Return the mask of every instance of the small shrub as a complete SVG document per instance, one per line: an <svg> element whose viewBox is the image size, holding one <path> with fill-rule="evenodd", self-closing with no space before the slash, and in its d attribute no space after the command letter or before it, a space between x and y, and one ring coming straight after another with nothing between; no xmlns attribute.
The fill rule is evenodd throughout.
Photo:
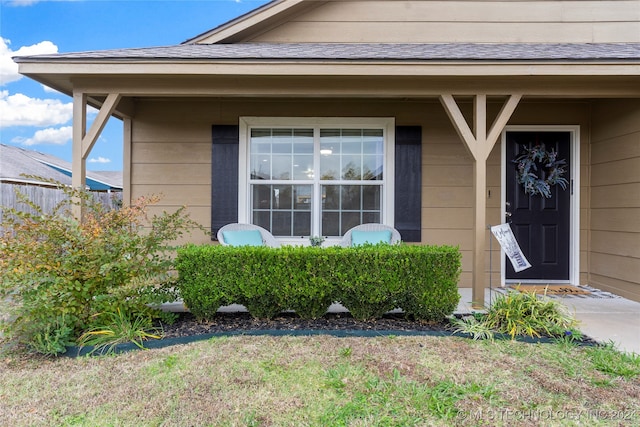
<svg viewBox="0 0 640 427"><path fill-rule="evenodd" d="M483 340L487 339L493 341L494 337L494 332L486 323L474 316L466 316L460 319L453 317L451 321L454 327L453 333L461 333L469 335L474 340Z"/></svg>
<svg viewBox="0 0 640 427"><path fill-rule="evenodd" d="M223 247L209 246L198 246L189 244L178 249L178 253L176 261L176 268L179 272L180 278L178 285L180 295L191 313L199 319L211 318L221 306L230 304L240 301L237 290L239 276L228 274L228 268L234 268L240 270L243 256L237 251L229 251L224 256L220 252Z"/></svg>
<svg viewBox="0 0 640 427"><path fill-rule="evenodd" d="M510 290L505 294L498 296L487 312L484 322L487 327L497 332L510 335L512 339L517 335L536 337L544 335L555 337L562 337L567 330L572 331L578 323L564 305L543 295L539 296L534 292L515 290Z"/></svg>
<svg viewBox="0 0 640 427"><path fill-rule="evenodd" d="M63 314L50 322L45 321L41 324L37 323L32 324L33 330L31 333L32 338L27 345L34 351L49 356L54 356L66 351L66 347L74 344L74 330L71 322Z"/></svg>
<svg viewBox="0 0 640 427"><path fill-rule="evenodd" d="M129 206L116 210L107 210L92 198L88 192L72 189L50 180L63 190L68 198L47 214L20 194L19 198L37 212L33 215L10 208L4 209L0 239L0 298L9 308L9 314L0 326L5 338L26 344L36 350L50 353L61 349L68 336L76 337L91 324L91 319L96 313L114 312L117 308L129 314L151 315L158 312L148 306L175 300L173 265L173 248L171 244L188 229L198 226L185 215L183 207L172 213L164 213L148 218L147 208L158 201L158 197L140 198ZM84 215L81 221L76 220L70 212L71 206L84 204Z"/></svg>
<svg viewBox="0 0 640 427"><path fill-rule="evenodd" d="M302 319L316 319L322 317L327 311L329 307L336 299L336 294L333 276L327 273L335 270L335 264L339 258L336 254L340 251L336 248L328 248L324 249L316 247L299 250L294 247L285 247L271 254L280 259L271 261L282 266L282 277L286 280L275 284L274 289L277 293L279 306L294 310Z"/></svg>
<svg viewBox="0 0 640 427"><path fill-rule="evenodd" d="M403 308L406 313L416 319L426 321L440 321L452 313L456 308L460 299L457 285L461 270L461 253L457 248L449 246L426 246L417 251L408 253L409 257L399 258L396 266L404 271L403 275L409 279L404 282L404 290L398 305Z"/></svg>
<svg viewBox="0 0 640 427"><path fill-rule="evenodd" d="M237 289L238 301L245 306L251 315L256 318L271 319L287 308L281 305L281 299L278 293L278 289L285 281L287 266L275 261L275 253L279 249L268 247L244 247L239 249L242 256L240 260L242 264L239 269L227 271L237 275Z"/></svg>
<svg viewBox="0 0 640 427"><path fill-rule="evenodd" d="M152 326L152 320L149 316L128 314L118 308L115 312L101 313L96 316L95 325L81 335L78 340L81 347L90 346L94 347L88 354L96 354L105 355L114 353L115 349L117 345L130 342L136 345L139 349L144 349L143 341L149 339L160 339L162 335L162 331Z"/></svg>
<svg viewBox="0 0 640 427"><path fill-rule="evenodd" d="M406 277L402 269L393 253L398 249L388 244L380 244L376 245L363 245L346 249L341 256L337 269L336 275L338 290L338 299L349 311L356 320L372 320L381 317L384 313L399 307L399 300L406 284L402 279Z"/></svg>

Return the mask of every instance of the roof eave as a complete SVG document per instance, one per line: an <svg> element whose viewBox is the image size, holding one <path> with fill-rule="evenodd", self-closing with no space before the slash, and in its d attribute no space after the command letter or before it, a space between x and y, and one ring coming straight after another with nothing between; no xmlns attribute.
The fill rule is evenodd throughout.
<svg viewBox="0 0 640 427"><path fill-rule="evenodd" d="M58 85L54 79L57 76L66 80L77 76L108 75L113 77L142 75L177 76L207 75L264 76L350 76L354 75L377 76L445 75L450 76L509 76L564 75L569 76L614 75L631 75L640 76L640 60L619 59L557 60L337 60L265 59L179 59L172 58L140 59L135 58L88 60L72 59L30 58L23 57L19 62L19 73L68 94L69 87Z"/></svg>

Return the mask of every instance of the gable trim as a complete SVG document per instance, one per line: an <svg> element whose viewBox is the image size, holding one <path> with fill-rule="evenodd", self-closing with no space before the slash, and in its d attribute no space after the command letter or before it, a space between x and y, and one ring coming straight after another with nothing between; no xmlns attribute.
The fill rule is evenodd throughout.
<svg viewBox="0 0 640 427"><path fill-rule="evenodd" d="M197 44L204 43L208 44L221 43L234 43L260 33L282 19L294 13L300 13L319 6L327 2L325 1L287 0L273 0L273 1L197 36L187 40L181 44Z"/></svg>

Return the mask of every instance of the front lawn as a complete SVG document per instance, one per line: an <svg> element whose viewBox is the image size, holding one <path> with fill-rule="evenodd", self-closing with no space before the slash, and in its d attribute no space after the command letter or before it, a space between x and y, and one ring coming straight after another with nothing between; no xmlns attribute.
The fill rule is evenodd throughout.
<svg viewBox="0 0 640 427"><path fill-rule="evenodd" d="M13 426L62 425L111 426L117 425L310 426L514 425L640 425L640 357L623 355L608 347L577 347L570 344L530 344L513 341L476 341L455 337L390 337L368 338L236 336L153 350L133 352L109 357L48 359L4 354L0 360L0 424Z"/></svg>

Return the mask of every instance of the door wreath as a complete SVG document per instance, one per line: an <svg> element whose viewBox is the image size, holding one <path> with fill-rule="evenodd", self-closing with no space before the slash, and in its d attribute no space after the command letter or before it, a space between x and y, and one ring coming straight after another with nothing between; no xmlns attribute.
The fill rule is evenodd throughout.
<svg viewBox="0 0 640 427"><path fill-rule="evenodd" d="M517 164L517 182L523 186L525 194L536 195L541 195L546 198L551 198L551 188L558 184L564 191L569 183L564 176L566 172L566 160L557 158L558 153L553 150L547 151L544 144L538 144L531 148L523 146L523 152L513 162Z"/></svg>

